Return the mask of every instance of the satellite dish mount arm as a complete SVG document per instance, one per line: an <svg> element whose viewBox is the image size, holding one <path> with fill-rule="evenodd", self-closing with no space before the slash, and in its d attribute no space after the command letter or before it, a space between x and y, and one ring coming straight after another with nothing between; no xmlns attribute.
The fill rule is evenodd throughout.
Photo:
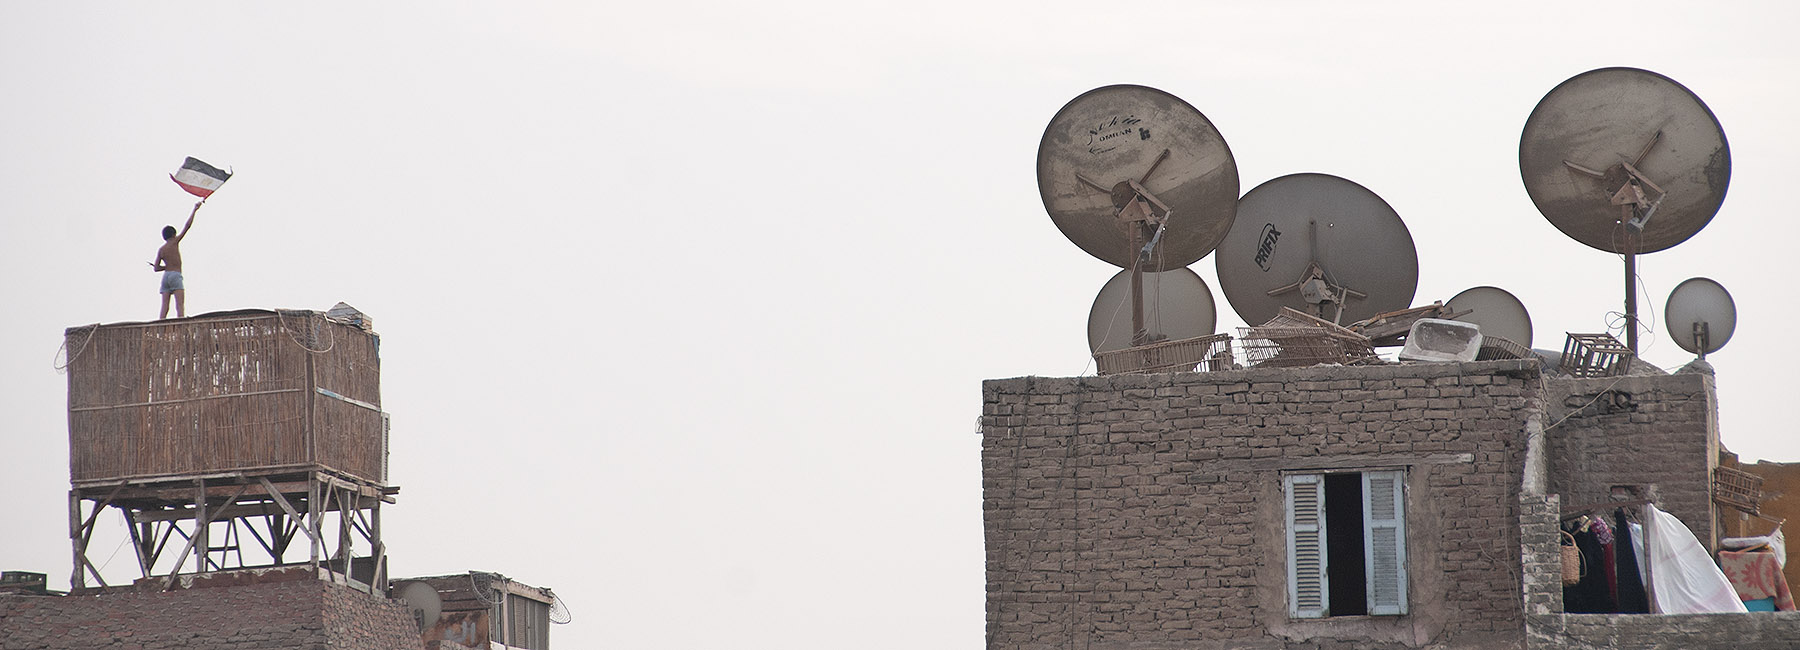
<svg viewBox="0 0 1800 650"><path fill-rule="evenodd" d="M1637 338L1636 279L1636 240L1666 197L1668 193L1637 168L1661 140L1663 132L1658 129L1630 162L1620 162L1602 172L1565 160L1564 165L1574 171L1597 179L1609 186L1617 182L1617 189L1611 192L1609 202L1620 209L1618 223L1625 228L1625 249L1623 253L1625 278L1625 320L1627 347L1635 354L1638 350Z"/></svg>
<svg viewBox="0 0 1800 650"><path fill-rule="evenodd" d="M1126 225L1131 237L1129 246L1135 253L1132 266L1131 291L1133 329L1132 346L1141 346L1150 342L1143 309L1143 269L1162 237L1174 211L1143 185L1169 155L1169 150L1165 148L1140 179L1120 181L1109 189L1103 185L1078 173L1077 180L1093 189L1108 193L1117 209L1116 217Z"/></svg>
<svg viewBox="0 0 1800 650"><path fill-rule="evenodd" d="M1324 303L1334 303L1337 308L1336 313L1331 319L1334 324L1341 320L1348 298L1366 299L1368 294L1333 283L1318 260L1317 247L1316 221L1309 220L1308 225L1309 249L1310 260L1308 266L1299 279L1293 283L1267 291L1267 295L1276 296L1298 290L1306 301L1312 305L1313 315L1324 318Z"/></svg>
<svg viewBox="0 0 1800 650"><path fill-rule="evenodd" d="M1133 333L1132 340L1133 347L1151 343L1144 315L1143 269L1161 238L1172 211L1137 181L1126 180L1116 185L1112 193L1116 205L1124 199L1118 215L1131 232L1131 247L1137 251L1131 271Z"/></svg>

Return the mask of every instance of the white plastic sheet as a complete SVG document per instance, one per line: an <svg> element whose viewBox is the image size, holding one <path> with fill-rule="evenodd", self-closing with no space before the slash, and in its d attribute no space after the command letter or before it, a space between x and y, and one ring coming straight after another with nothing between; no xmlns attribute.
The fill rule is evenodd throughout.
<svg viewBox="0 0 1800 650"><path fill-rule="evenodd" d="M1658 612L1670 614L1747 612L1729 581L1694 535L1679 519L1652 506L1647 506L1651 514L1648 526L1654 527L1646 548L1642 527L1632 524L1633 543L1641 564L1648 554L1651 586Z"/></svg>

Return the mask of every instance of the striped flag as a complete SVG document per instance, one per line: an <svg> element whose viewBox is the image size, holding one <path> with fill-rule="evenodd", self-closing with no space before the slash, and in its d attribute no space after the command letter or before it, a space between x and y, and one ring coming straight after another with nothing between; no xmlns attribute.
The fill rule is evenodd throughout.
<svg viewBox="0 0 1800 650"><path fill-rule="evenodd" d="M189 193L204 198L208 197L221 186L232 174L221 170L193 157L187 157L178 171L171 175L171 179Z"/></svg>

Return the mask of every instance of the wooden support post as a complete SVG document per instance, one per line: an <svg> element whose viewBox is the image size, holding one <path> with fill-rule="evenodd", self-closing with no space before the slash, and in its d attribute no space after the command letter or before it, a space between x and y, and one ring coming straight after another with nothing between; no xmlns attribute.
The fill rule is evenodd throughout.
<svg viewBox="0 0 1800 650"><path fill-rule="evenodd" d="M206 571L206 561L209 551L208 531L210 520L207 515L206 504L205 478L199 478L195 480L197 488L195 498L195 530L189 545L190 549L197 547L198 551L195 566L195 573L202 573ZM177 562L178 572L181 561Z"/></svg>
<svg viewBox="0 0 1800 650"><path fill-rule="evenodd" d="M386 572L386 561L385 546L381 539L381 499L377 497L372 505L371 520L371 531L372 535L371 544L373 556L375 560L375 569L371 584L380 594L385 594L388 588Z"/></svg>
<svg viewBox="0 0 1800 650"><path fill-rule="evenodd" d="M338 489L339 495L339 508L338 512L339 526L338 554L342 559L341 572L347 580L352 576L352 560L354 556L354 546L351 532L357 499L356 491L350 486L342 486Z"/></svg>
<svg viewBox="0 0 1800 650"><path fill-rule="evenodd" d="M78 491L71 490L69 494L69 535L71 540L72 558L71 591L77 594L85 589L84 569L85 557L85 551L84 536L81 529L81 498Z"/></svg>
<svg viewBox="0 0 1800 650"><path fill-rule="evenodd" d="M134 520L132 511L126 508L120 508L128 532L130 536L130 542L140 566L141 578L150 576L149 553L149 548L145 538L150 535L148 523L139 523Z"/></svg>
<svg viewBox="0 0 1800 650"><path fill-rule="evenodd" d="M315 573L319 567L319 562L322 548L321 531L319 527L322 507L322 498L319 474L316 470L309 472L308 489L308 510L305 523L302 529L306 531L310 541L310 553L309 566Z"/></svg>

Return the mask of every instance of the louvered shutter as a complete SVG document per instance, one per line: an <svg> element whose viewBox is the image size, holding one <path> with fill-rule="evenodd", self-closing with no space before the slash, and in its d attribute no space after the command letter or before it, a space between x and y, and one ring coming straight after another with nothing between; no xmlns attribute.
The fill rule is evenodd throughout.
<svg viewBox="0 0 1800 650"><path fill-rule="evenodd" d="M1363 473L1365 560L1367 583L1368 613L1372 615L1399 615L1407 613L1407 587L1404 518L1404 473L1400 471L1375 471Z"/></svg>
<svg viewBox="0 0 1800 650"><path fill-rule="evenodd" d="M1285 477L1288 522L1288 568L1290 604L1290 616L1297 618L1322 618L1328 613L1328 580L1326 572L1326 543L1324 529L1324 494L1322 476L1317 474L1296 474Z"/></svg>

